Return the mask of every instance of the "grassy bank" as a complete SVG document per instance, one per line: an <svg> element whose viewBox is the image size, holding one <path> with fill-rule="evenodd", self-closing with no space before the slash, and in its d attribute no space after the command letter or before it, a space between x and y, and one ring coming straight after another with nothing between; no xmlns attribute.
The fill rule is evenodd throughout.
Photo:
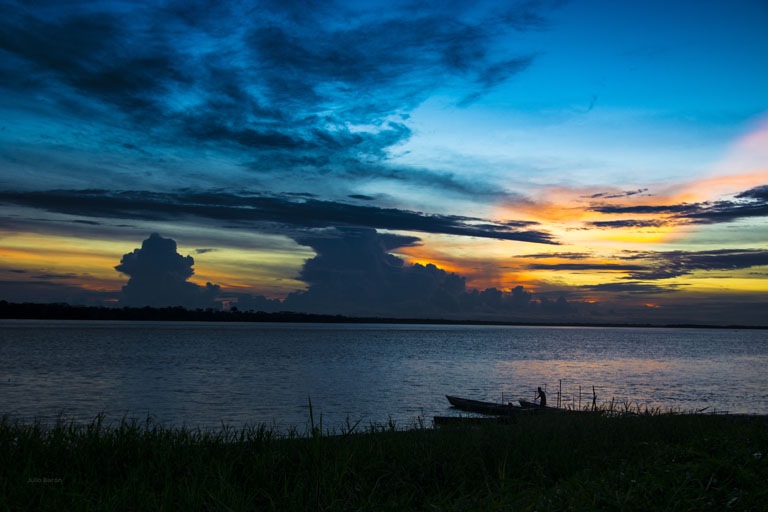
<svg viewBox="0 0 768 512"><path fill-rule="evenodd" d="M166 428L147 422L106 426L97 420L86 428L63 424L47 428L2 420L0 427L0 507L9 510L131 510L165 508L179 510L549 510L574 509L764 510L768 501L768 426L766 419L695 415L670 415L605 417L600 415L530 415L513 424L400 431L385 426L345 435L281 435L264 428L210 432Z"/></svg>

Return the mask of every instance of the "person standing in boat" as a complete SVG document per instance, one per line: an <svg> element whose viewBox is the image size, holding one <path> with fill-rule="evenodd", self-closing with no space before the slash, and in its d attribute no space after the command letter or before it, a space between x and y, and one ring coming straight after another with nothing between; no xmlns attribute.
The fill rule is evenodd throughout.
<svg viewBox="0 0 768 512"><path fill-rule="evenodd" d="M541 407L545 407L546 405L546 394L542 389L541 387L538 387L537 391L537 395L536 399L540 399L539 406Z"/></svg>

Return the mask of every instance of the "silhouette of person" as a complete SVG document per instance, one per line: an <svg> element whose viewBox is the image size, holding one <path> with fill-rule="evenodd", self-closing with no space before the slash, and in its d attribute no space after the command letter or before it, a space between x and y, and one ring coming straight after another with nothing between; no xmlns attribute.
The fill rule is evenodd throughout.
<svg viewBox="0 0 768 512"><path fill-rule="evenodd" d="M538 387L537 392L537 397L535 398L540 398L540 402L539 405L541 407L545 407L546 405L546 394L542 389L541 387Z"/></svg>

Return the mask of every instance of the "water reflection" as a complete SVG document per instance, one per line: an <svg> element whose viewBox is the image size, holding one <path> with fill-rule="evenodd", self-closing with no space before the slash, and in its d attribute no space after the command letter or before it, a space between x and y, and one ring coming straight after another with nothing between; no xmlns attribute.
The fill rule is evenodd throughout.
<svg viewBox="0 0 768 512"><path fill-rule="evenodd" d="M591 399L591 386L595 384L599 402L614 399L652 407L691 409L708 406L733 412L768 413L768 376L768 336L766 331L445 326L237 324L109 322L74 322L6 321L0 323L0 386L4 413L19 418L54 418L61 413L85 422L101 411L114 421L124 415L142 417L151 412L161 423L209 426L265 422L283 428L308 421L308 397L328 427L345 421L383 422L390 418L405 424L420 415L450 414L445 393L495 401L533 398L537 386L545 387L553 404L562 379L563 403L578 404L578 388L582 386L582 404Z"/></svg>

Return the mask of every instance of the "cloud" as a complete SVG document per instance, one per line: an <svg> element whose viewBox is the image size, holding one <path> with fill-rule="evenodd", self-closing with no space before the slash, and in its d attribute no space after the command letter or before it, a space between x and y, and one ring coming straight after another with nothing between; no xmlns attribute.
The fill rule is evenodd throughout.
<svg viewBox="0 0 768 512"><path fill-rule="evenodd" d="M500 51L500 42L515 32L544 27L544 8L534 1L514 4L500 12L495 3L439 5L388 4L386 9L374 9L363 4L266 2L252 3L179 2L169 1L154 4L8 3L0 22L0 89L34 95L37 114L47 109L96 125L113 136L115 152L141 150L135 157L145 158L170 146L189 153L216 153L233 158L258 175L317 172L326 177L358 172L393 179L386 164L389 149L411 137L411 129L402 122L408 113L437 91L452 88L461 92L460 105L468 104L522 72L536 59L536 52ZM418 180L423 169L398 174L397 179ZM431 175L435 187L442 184Z"/></svg>
<svg viewBox="0 0 768 512"><path fill-rule="evenodd" d="M262 295L255 296L247 293L225 293L222 298L235 302L229 304L241 311L250 311L275 312L286 311L287 309L283 302L279 299L269 299Z"/></svg>
<svg viewBox="0 0 768 512"><path fill-rule="evenodd" d="M626 206L608 205L596 206L589 209L600 213L613 214L675 214L683 217L700 212L704 204L702 203L683 203L672 205L642 205Z"/></svg>
<svg viewBox="0 0 768 512"><path fill-rule="evenodd" d="M625 191L618 193L597 193L585 197L592 199L600 198L607 199L625 197L636 195L647 191L647 188L640 189L629 191Z"/></svg>
<svg viewBox="0 0 768 512"><path fill-rule="evenodd" d="M614 292L634 294L665 294L676 291L680 288L673 286L663 286L633 281L631 282L605 283L593 285L584 285L580 287L587 290L605 292Z"/></svg>
<svg viewBox="0 0 768 512"><path fill-rule="evenodd" d="M643 220L630 219L626 220L600 221L594 221L586 223L586 225L594 228L605 229L638 228L659 227L669 224L669 222L660 219L652 220Z"/></svg>
<svg viewBox="0 0 768 512"><path fill-rule="evenodd" d="M553 253L546 253L526 254L519 256L522 258L545 259L550 258L575 259L578 260L588 258L592 256L591 253L565 252L555 252Z"/></svg>
<svg viewBox="0 0 768 512"><path fill-rule="evenodd" d="M75 279L81 276L79 274L69 273L62 274L60 273L45 273L39 274L29 276L35 279L49 280L62 279Z"/></svg>
<svg viewBox="0 0 768 512"><path fill-rule="evenodd" d="M590 210L606 214L667 214L669 218L659 222L707 224L729 222L743 218L760 217L768 216L768 185L763 185L742 192L734 196L734 200L724 200L712 202L684 203L665 205L633 205L629 206L611 205L599 205L591 207ZM614 227L606 223L595 222L588 224L597 227ZM644 221L625 221L630 223ZM622 227L618 223L616 227Z"/></svg>
<svg viewBox="0 0 768 512"><path fill-rule="evenodd" d="M315 257L307 260L297 278L307 283L307 290L291 293L283 303L283 307L292 310L332 314L339 313L361 316L423 317L428 318L513 318L568 314L572 308L565 299L549 300L545 298L535 299L532 294L519 286L508 292L489 287L483 291L466 288L466 277L439 268L432 264L408 264L390 252L417 243L417 238L378 233L371 229L346 228L333 231L321 236L306 236L295 239L299 243L311 247L316 253Z"/></svg>
<svg viewBox="0 0 768 512"><path fill-rule="evenodd" d="M688 274L698 270L734 270L768 265L768 250L756 249L722 249L706 251L667 251L663 252L649 251L639 251L626 254L622 259L631 260L641 260L647 263L647 267L641 267L636 271L631 272L629 278L633 279L648 280L666 279Z"/></svg>
<svg viewBox="0 0 768 512"><path fill-rule="evenodd" d="M58 281L38 279L36 280L0 280L0 298L12 302L22 303L26 302L39 303L49 303L62 302L74 305L81 305L104 306L106 301L115 300L116 293L112 292L91 290Z"/></svg>
<svg viewBox="0 0 768 512"><path fill-rule="evenodd" d="M764 202L768 202L768 185L761 185L763 186L758 186L738 194L734 197L741 199L747 199L756 200Z"/></svg>
<svg viewBox="0 0 768 512"><path fill-rule="evenodd" d="M513 225L500 224L477 218L449 215L430 215L413 211L277 195L235 194L216 192L155 193L144 191L111 192L102 190L85 190L75 191L59 190L34 192L0 192L0 203L9 203L63 214L93 217L164 221L192 216L213 221L235 222L242 228L259 224L265 230L265 223L279 224L296 229L305 229L352 226L476 237L546 244L557 244L552 235L543 231L518 229Z"/></svg>
<svg viewBox="0 0 768 512"><path fill-rule="evenodd" d="M620 271L636 271L645 270L647 267L640 265L607 264L575 263L560 263L556 264L532 264L525 267L530 270L551 270L574 271L601 271L605 270Z"/></svg>
<svg viewBox="0 0 768 512"><path fill-rule="evenodd" d="M120 305L143 307L183 306L189 308L203 308L216 306L214 300L220 293L220 286L208 283L203 287L187 281L193 274L194 259L190 256L185 257L178 254L175 241L154 233L143 242L142 247L124 255L115 269L129 277L127 284L123 286L120 298Z"/></svg>

